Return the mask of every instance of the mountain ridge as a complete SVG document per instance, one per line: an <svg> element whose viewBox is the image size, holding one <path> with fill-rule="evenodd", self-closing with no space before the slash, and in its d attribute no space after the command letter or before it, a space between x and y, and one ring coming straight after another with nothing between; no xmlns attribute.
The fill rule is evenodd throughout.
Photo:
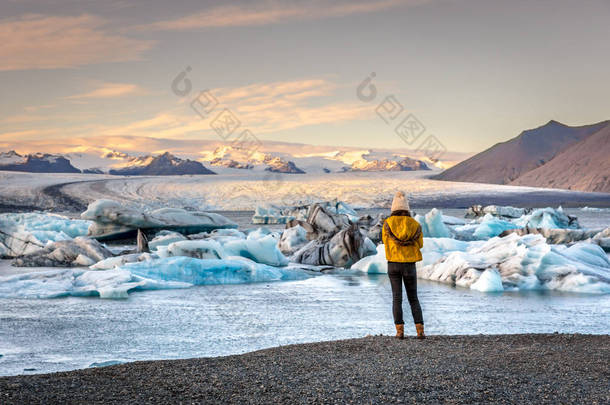
<svg viewBox="0 0 610 405"><path fill-rule="evenodd" d="M598 192L610 192L610 134L610 124L556 155L553 159L543 165L524 174L510 183L514 185L571 189Z"/></svg>
<svg viewBox="0 0 610 405"><path fill-rule="evenodd" d="M501 184L510 184L522 175L543 165L565 150L609 125L610 121L602 121L591 125L575 126L569 126L551 119L548 123L536 128L523 131L516 137L506 141L498 143L444 171L433 178L440 180Z"/></svg>

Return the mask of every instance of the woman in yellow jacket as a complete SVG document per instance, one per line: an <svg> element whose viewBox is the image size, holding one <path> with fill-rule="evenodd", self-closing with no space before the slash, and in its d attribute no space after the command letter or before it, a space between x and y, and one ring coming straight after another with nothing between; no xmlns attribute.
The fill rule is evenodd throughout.
<svg viewBox="0 0 610 405"><path fill-rule="evenodd" d="M404 282L406 291L419 340L425 338L422 312L417 295L417 279L415 263L422 260L421 248L423 247L423 237L421 227L411 216L408 201L404 193L399 191L393 199L390 216L384 223L382 234L382 238L385 248L386 258L388 262L388 273L391 285L393 297L393 315L396 328L396 338L404 339L404 324L402 306L402 283Z"/></svg>

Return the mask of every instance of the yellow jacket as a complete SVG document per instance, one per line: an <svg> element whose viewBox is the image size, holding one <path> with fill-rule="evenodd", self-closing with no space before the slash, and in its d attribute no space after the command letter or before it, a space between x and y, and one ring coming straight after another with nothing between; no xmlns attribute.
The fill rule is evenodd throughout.
<svg viewBox="0 0 610 405"><path fill-rule="evenodd" d="M382 232L382 240L384 244L387 261L396 262L417 262L422 260L422 255L420 250L423 246L423 236L420 224L410 216L392 215L385 221Z"/></svg>

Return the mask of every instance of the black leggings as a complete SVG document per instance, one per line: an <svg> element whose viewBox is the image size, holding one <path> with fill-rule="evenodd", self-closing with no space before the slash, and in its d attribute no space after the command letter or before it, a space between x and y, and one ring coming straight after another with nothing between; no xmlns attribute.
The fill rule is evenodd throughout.
<svg viewBox="0 0 610 405"><path fill-rule="evenodd" d="M394 323L398 325L404 324L402 305L402 283L404 283L414 322L423 324L423 319L421 307L417 295L417 279L415 263L408 263L388 262L388 274L391 284L393 299L393 311Z"/></svg>

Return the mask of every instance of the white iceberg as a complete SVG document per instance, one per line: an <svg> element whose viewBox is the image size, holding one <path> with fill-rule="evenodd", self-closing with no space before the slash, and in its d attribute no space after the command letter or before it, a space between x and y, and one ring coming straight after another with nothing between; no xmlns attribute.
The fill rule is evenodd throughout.
<svg viewBox="0 0 610 405"><path fill-rule="evenodd" d="M503 237L495 237L485 241L460 241L448 238L425 238L422 252L424 260L417 264L419 278L442 282L461 287L478 289L482 291L500 291L494 271L498 271L503 290L555 290L585 293L610 293L610 261L604 251L597 245L589 243L577 243L570 247L548 244L542 235L510 235ZM375 256L365 257L350 268L369 273L386 273L384 245L379 245ZM484 276L483 281L477 283Z"/></svg>
<svg viewBox="0 0 610 405"><path fill-rule="evenodd" d="M128 263L153 260L159 258L159 256L155 254L145 253L130 253L132 254L127 254L108 258L100 261L88 267L93 270L106 270L111 269L122 266Z"/></svg>
<svg viewBox="0 0 610 405"><path fill-rule="evenodd" d="M160 246L166 246L174 242L186 240L187 238L183 235L177 232L165 230L162 230L157 233L153 239L148 242L148 246L150 250L156 250Z"/></svg>
<svg viewBox="0 0 610 405"><path fill-rule="evenodd" d="M521 227L553 229L579 229L580 227L576 218L566 215L561 207L554 209L550 207L537 209L530 213L531 214L524 215L513 222Z"/></svg>
<svg viewBox="0 0 610 405"><path fill-rule="evenodd" d="M478 278L476 282L472 283L470 287L471 289L476 290L483 292L500 292L504 290L502 283L502 279L497 269L488 269L482 272Z"/></svg>
<svg viewBox="0 0 610 405"><path fill-rule="evenodd" d="M426 216L417 215L413 218L421 224L422 232L424 237L451 237L451 233L449 229L443 221L443 216L441 211L434 208L424 215Z"/></svg>
<svg viewBox="0 0 610 405"><path fill-rule="evenodd" d="M289 261L278 248L278 238L277 234L270 234L263 236L255 232L249 234L247 239L230 241L223 245L224 250L230 255L244 257L252 260L256 262L274 266L283 266L287 265Z"/></svg>

